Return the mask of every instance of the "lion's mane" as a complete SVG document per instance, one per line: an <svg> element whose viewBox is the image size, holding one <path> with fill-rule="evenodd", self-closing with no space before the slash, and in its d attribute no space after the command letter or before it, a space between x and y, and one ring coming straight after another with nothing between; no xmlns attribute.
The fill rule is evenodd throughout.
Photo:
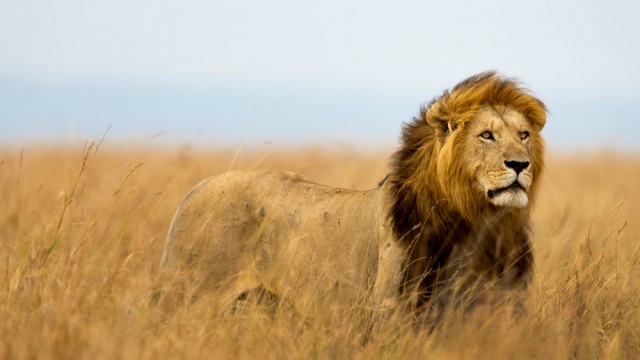
<svg viewBox="0 0 640 360"><path fill-rule="evenodd" d="M526 281L532 272L533 260L529 238L529 216L533 201L525 208L503 211L487 203L470 185L474 181L463 169L465 159L462 151L465 145L464 137L451 131L474 120L474 116L482 107L510 108L519 112L539 131L547 120L545 105L514 79L504 78L493 72L485 72L467 79L421 108L419 116L403 126L401 146L392 158L392 171L387 181L391 183L390 195L391 199L390 214L392 230L399 241L408 245L409 255L406 259L403 288L420 291L419 303L425 304L444 282L443 270L455 262L451 255L455 245L465 248L474 255L471 266L463 270L475 272L474 278L491 276L495 278L509 268L514 269L516 278ZM543 165L543 142L537 131L532 136L533 145L532 162L533 180L529 194L531 199L535 198Z"/></svg>

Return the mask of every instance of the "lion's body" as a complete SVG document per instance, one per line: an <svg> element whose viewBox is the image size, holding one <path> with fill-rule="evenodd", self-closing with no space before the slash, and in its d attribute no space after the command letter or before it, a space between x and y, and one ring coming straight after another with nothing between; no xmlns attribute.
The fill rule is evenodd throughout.
<svg viewBox="0 0 640 360"><path fill-rule="evenodd" d="M311 294L318 296L324 293L345 302L352 302L371 287L376 272L378 240L383 229L378 222L386 220L381 214L381 192L376 189L364 192L333 188L309 182L292 173L270 170L228 172L203 181L188 196L180 206L170 230L165 253L162 261L163 267L172 268L172 273L183 273L193 281L199 292L207 288L218 292L223 291L232 299L248 291L259 288L294 299L306 298Z"/></svg>
<svg viewBox="0 0 640 360"><path fill-rule="evenodd" d="M532 258L529 240L529 216L543 164L543 145L539 133L546 119L544 105L512 80L501 78L492 73L484 73L466 80L422 109L420 116L404 126L402 145L393 160L391 174L378 188L362 192L328 187L307 181L294 174L270 170L229 172L211 178L196 186L179 207L170 229L161 266L177 283L194 295L205 293L226 294L226 301L233 301L245 292L262 289L302 306L316 298L329 298L333 301L349 303L360 300L371 303L374 308L393 307L403 298L418 309L443 307L456 296L493 288L524 289L532 273Z"/></svg>

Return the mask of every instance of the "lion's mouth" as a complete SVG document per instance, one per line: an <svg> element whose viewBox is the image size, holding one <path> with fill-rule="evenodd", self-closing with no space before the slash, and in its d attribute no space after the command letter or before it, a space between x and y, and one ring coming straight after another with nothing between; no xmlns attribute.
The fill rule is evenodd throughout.
<svg viewBox="0 0 640 360"><path fill-rule="evenodd" d="M526 192L526 190L517 180L510 184L509 186L493 190L488 190L487 194L490 199L496 197L496 196L508 191L512 191L521 190Z"/></svg>

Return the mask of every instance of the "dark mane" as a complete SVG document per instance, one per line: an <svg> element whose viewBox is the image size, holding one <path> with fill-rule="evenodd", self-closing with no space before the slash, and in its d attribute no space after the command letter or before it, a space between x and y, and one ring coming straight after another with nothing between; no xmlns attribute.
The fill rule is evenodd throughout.
<svg viewBox="0 0 640 360"><path fill-rule="evenodd" d="M403 125L400 147L392 158L392 169L389 176L391 203L389 214L392 229L397 240L406 246L408 254L401 293L418 292L417 307L427 304L446 283L445 269L458 259L450 259L455 247L469 252L473 257L465 260L462 266L472 270L479 270L496 278L509 268L515 267L516 276L524 278L532 272L533 261L529 239L529 209L499 210L489 205L472 204L467 208L461 208L442 191L437 172L437 157L449 130L471 119L482 106L489 105L509 106L521 112L535 125L543 126L547 116L544 105L513 79L502 78L493 72L485 72L465 80L421 108L419 115ZM443 181L455 182L457 174L450 174L451 178ZM496 249L496 242L501 242L501 248ZM515 251L517 261L512 261Z"/></svg>

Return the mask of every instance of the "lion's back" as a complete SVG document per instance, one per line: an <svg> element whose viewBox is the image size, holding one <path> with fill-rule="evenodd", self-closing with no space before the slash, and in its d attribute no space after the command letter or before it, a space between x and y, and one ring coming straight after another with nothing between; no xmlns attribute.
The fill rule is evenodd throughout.
<svg viewBox="0 0 640 360"><path fill-rule="evenodd" d="M162 264L166 264L171 258L182 257L181 262L192 262L197 257L204 254L235 253L249 252L256 249L256 243L265 232L269 232L270 239L275 242L293 237L305 236L330 247L334 241L357 234L368 237L375 228L376 214L375 193L335 188L311 182L294 173L277 170L228 171L203 180L188 193L177 209L168 233Z"/></svg>
<svg viewBox="0 0 640 360"><path fill-rule="evenodd" d="M194 276L202 276L214 287L249 271L263 283L268 283L275 293L303 293L288 288L290 284L301 283L314 284L309 280L317 276L317 268L324 268L325 275L348 287L361 289L369 283L368 276L362 276L363 269L372 268L376 258L377 241L378 191L358 191L335 188L314 183L292 173L274 170L228 172L203 180L191 190L180 205L171 224L161 264L163 268L175 270L199 269ZM293 276L290 268L298 269Z"/></svg>
<svg viewBox="0 0 640 360"><path fill-rule="evenodd" d="M170 226L162 262L164 264L176 257L177 253L183 252L187 242L193 247L198 247L199 241L207 240L211 246L226 233L231 233L240 241L247 238L264 214L264 210L256 209L256 204L260 198L273 196L274 189L300 179L296 174L275 170L257 170L255 171L231 171L219 174L203 180L190 190L181 202L176 211Z"/></svg>

